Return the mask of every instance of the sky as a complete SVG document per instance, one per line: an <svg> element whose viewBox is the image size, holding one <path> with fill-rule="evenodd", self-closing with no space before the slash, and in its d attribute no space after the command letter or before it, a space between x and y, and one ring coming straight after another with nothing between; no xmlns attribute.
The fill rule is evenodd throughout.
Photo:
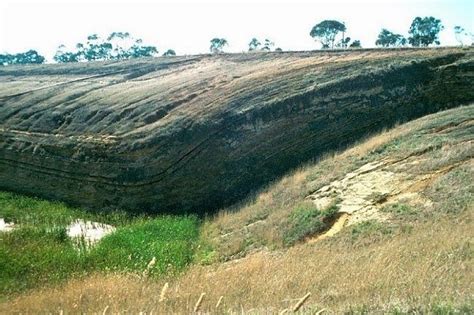
<svg viewBox="0 0 474 315"><path fill-rule="evenodd" d="M414 16L433 16L441 20L445 28L440 34L441 45L457 45L453 31L454 25L460 25L470 32L474 32L474 0L367 0L363 1L335 0L240 0L201 1L169 0L125 0L63 0L59 1L27 0L0 0L0 53L14 53L35 49L50 61L58 46L62 44L72 48L77 42L85 42L87 35L96 33L104 38L114 31L130 32L135 38L142 38L145 44L156 46L161 53L170 48L175 50L178 55L204 53L208 52L210 39L216 37L227 38L229 45L225 52L238 52L247 51L249 42L253 36L263 41L267 37L284 50L307 50L318 49L319 45L309 35L311 27L325 19L334 19L345 23L350 37L361 41L363 47L373 47L378 34L383 27L406 36Z"/></svg>

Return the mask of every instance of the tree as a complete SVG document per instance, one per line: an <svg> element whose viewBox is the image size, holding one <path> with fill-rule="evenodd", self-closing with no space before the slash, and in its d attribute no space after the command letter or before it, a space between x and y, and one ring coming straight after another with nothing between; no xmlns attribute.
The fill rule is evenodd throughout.
<svg viewBox="0 0 474 315"><path fill-rule="evenodd" d="M402 35L394 33L386 29L382 29L378 36L378 37L375 43L377 46L388 47L393 47L402 46L406 45L407 40Z"/></svg>
<svg viewBox="0 0 474 315"><path fill-rule="evenodd" d="M65 48L62 44L58 49L54 57L55 61L60 63L84 61L105 60L118 60L143 57L148 57L156 55L158 52L157 48L153 46L144 45L142 39L135 39L127 32L112 32L105 40L101 39L97 34L88 35L86 43L77 43L75 47L75 51L65 51Z"/></svg>
<svg viewBox="0 0 474 315"><path fill-rule="evenodd" d="M249 51L254 51L258 50L259 46L261 46L261 42L256 38L251 38L253 39L249 42L248 47L249 45Z"/></svg>
<svg viewBox="0 0 474 315"><path fill-rule="evenodd" d="M417 17L415 18L412 23L409 30L409 34L412 35L407 39L411 45L415 47L419 47L421 46L426 47L434 43L437 45L441 44L438 39L439 32L444 29L443 25L441 24L441 20L435 18L431 16L432 17L423 17L425 18Z"/></svg>
<svg viewBox="0 0 474 315"><path fill-rule="evenodd" d="M163 55L164 56L176 56L176 52L172 49L168 49Z"/></svg>
<svg viewBox="0 0 474 315"><path fill-rule="evenodd" d="M355 40L348 46L351 48L362 48L360 40Z"/></svg>
<svg viewBox="0 0 474 315"><path fill-rule="evenodd" d="M283 51L282 48L278 47L273 51L278 52L282 52Z"/></svg>
<svg viewBox="0 0 474 315"><path fill-rule="evenodd" d="M78 53L68 52L63 50L66 48L64 45L60 45L57 50L55 56L54 54L53 60L59 63L79 62L80 56Z"/></svg>
<svg viewBox="0 0 474 315"><path fill-rule="evenodd" d="M125 39L130 38L130 33L128 32L112 32L107 39L109 41L116 39Z"/></svg>
<svg viewBox="0 0 474 315"><path fill-rule="evenodd" d="M471 45L473 44L474 40L474 34L467 31L462 27L460 26L455 26L454 29L455 38L461 46L463 46L465 42L464 41L470 37L471 39Z"/></svg>
<svg viewBox="0 0 474 315"><path fill-rule="evenodd" d="M45 58L39 54L36 50L30 50L28 51L23 53L11 54L0 54L0 65L26 64L41 64L45 62Z"/></svg>
<svg viewBox="0 0 474 315"><path fill-rule="evenodd" d="M24 53L16 54L15 59L16 63L19 64L40 64L44 63L45 59L43 56L39 55L37 51L35 50L30 50Z"/></svg>
<svg viewBox="0 0 474 315"><path fill-rule="evenodd" d="M217 54L218 53L222 53L223 51L223 47L227 45L228 45L228 43L226 39L222 38L213 38L210 42L211 44L210 49L211 53Z"/></svg>
<svg viewBox="0 0 474 315"><path fill-rule="evenodd" d="M109 59L118 60L123 59L127 59L131 57L132 53L130 49L136 41L128 32L112 32L107 38L107 42L112 45L112 51L110 51ZM141 40L139 39L139 40L141 44Z"/></svg>
<svg viewBox="0 0 474 315"><path fill-rule="evenodd" d="M264 51L271 51L275 44L269 39L265 39L263 45L264 46L260 49L259 48L262 44L257 38L252 38L252 39L249 44L249 51L255 51L259 50Z"/></svg>
<svg viewBox="0 0 474 315"><path fill-rule="evenodd" d="M347 48L349 43L351 39L350 37L346 37L344 38L345 37L341 38L340 42L336 44L336 47L341 48Z"/></svg>
<svg viewBox="0 0 474 315"><path fill-rule="evenodd" d="M130 58L151 57L159 53L155 46L150 46L142 45L142 40L140 39L141 40L136 40L135 42L129 50Z"/></svg>
<svg viewBox="0 0 474 315"><path fill-rule="evenodd" d="M455 37L457 41L458 41L461 46L463 45L463 41L462 37L467 34L464 29L460 26L455 26L454 29Z"/></svg>
<svg viewBox="0 0 474 315"><path fill-rule="evenodd" d="M10 64L11 64L12 55L8 54L0 54L0 65L4 66Z"/></svg>
<svg viewBox="0 0 474 315"><path fill-rule="evenodd" d="M345 32L346 28L344 24L338 21L334 20L325 20L317 24L313 27L310 33L310 36L319 41L322 45L322 49L330 48L334 48L334 44L336 36L340 32Z"/></svg>
<svg viewBox="0 0 474 315"><path fill-rule="evenodd" d="M274 46L274 42L273 42L270 40L269 39L265 39L264 42L264 44L262 48L263 51L271 51L272 47Z"/></svg>
<svg viewBox="0 0 474 315"><path fill-rule="evenodd" d="M75 46L78 48L78 55L82 58L87 61L93 61L102 60L115 59L112 55L113 47L111 43L107 41L102 40L97 34L88 35L86 44L79 43Z"/></svg>

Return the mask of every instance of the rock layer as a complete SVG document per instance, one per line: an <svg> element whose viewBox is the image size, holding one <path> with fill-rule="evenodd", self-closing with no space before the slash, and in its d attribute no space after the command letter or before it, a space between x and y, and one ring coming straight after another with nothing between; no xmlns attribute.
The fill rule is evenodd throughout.
<svg viewBox="0 0 474 315"><path fill-rule="evenodd" d="M171 212L175 213L212 211L241 199L250 192L294 167L325 152L348 144L371 132L430 113L474 101L474 49L404 49L400 50L367 50L332 52L255 53L229 55L156 58L119 62L101 62L66 65L16 66L0 68L0 188L31 194L94 208L114 207L138 211Z"/></svg>

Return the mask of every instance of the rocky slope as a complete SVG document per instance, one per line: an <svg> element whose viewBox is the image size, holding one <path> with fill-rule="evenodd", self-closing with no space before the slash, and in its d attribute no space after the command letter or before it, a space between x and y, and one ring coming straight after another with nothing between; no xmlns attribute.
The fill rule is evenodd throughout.
<svg viewBox="0 0 474 315"><path fill-rule="evenodd" d="M251 191L298 165L328 150L349 144L367 133L438 110L474 102L474 49L407 49L403 50L369 50L334 52L267 53L144 59L121 62L105 62L84 64L7 67L0 68L0 188L56 199L91 207L115 207L143 211L196 212L211 211L241 199Z"/></svg>

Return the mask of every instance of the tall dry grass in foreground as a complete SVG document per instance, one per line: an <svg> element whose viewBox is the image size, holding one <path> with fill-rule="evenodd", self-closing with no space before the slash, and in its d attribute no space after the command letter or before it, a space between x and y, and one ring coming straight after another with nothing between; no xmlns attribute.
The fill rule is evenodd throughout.
<svg viewBox="0 0 474 315"><path fill-rule="evenodd" d="M413 229L401 230L392 235L375 234L366 236L359 240L347 231L334 238L311 244L302 244L280 252L260 252L230 263L210 266L196 266L177 278L157 281L139 279L132 276L111 275L105 276L99 274L84 279L71 281L66 286L35 291L0 305L0 313L43 313L63 311L67 313L102 313L107 307L107 313L130 312L134 313L143 312L158 314L171 313L191 313L202 293L206 293L199 306L200 311L206 313L240 312L249 313L276 313L293 305L309 291L312 295L300 311L304 312L315 311L324 308L331 314L354 309L383 312L396 309L403 310L419 306L428 307L441 303L453 305L472 305L474 288L473 257L474 218L472 209L455 219L447 216L438 220L416 224ZM164 301L160 301L160 293L166 281L170 283ZM217 309L215 305L223 297Z"/></svg>

